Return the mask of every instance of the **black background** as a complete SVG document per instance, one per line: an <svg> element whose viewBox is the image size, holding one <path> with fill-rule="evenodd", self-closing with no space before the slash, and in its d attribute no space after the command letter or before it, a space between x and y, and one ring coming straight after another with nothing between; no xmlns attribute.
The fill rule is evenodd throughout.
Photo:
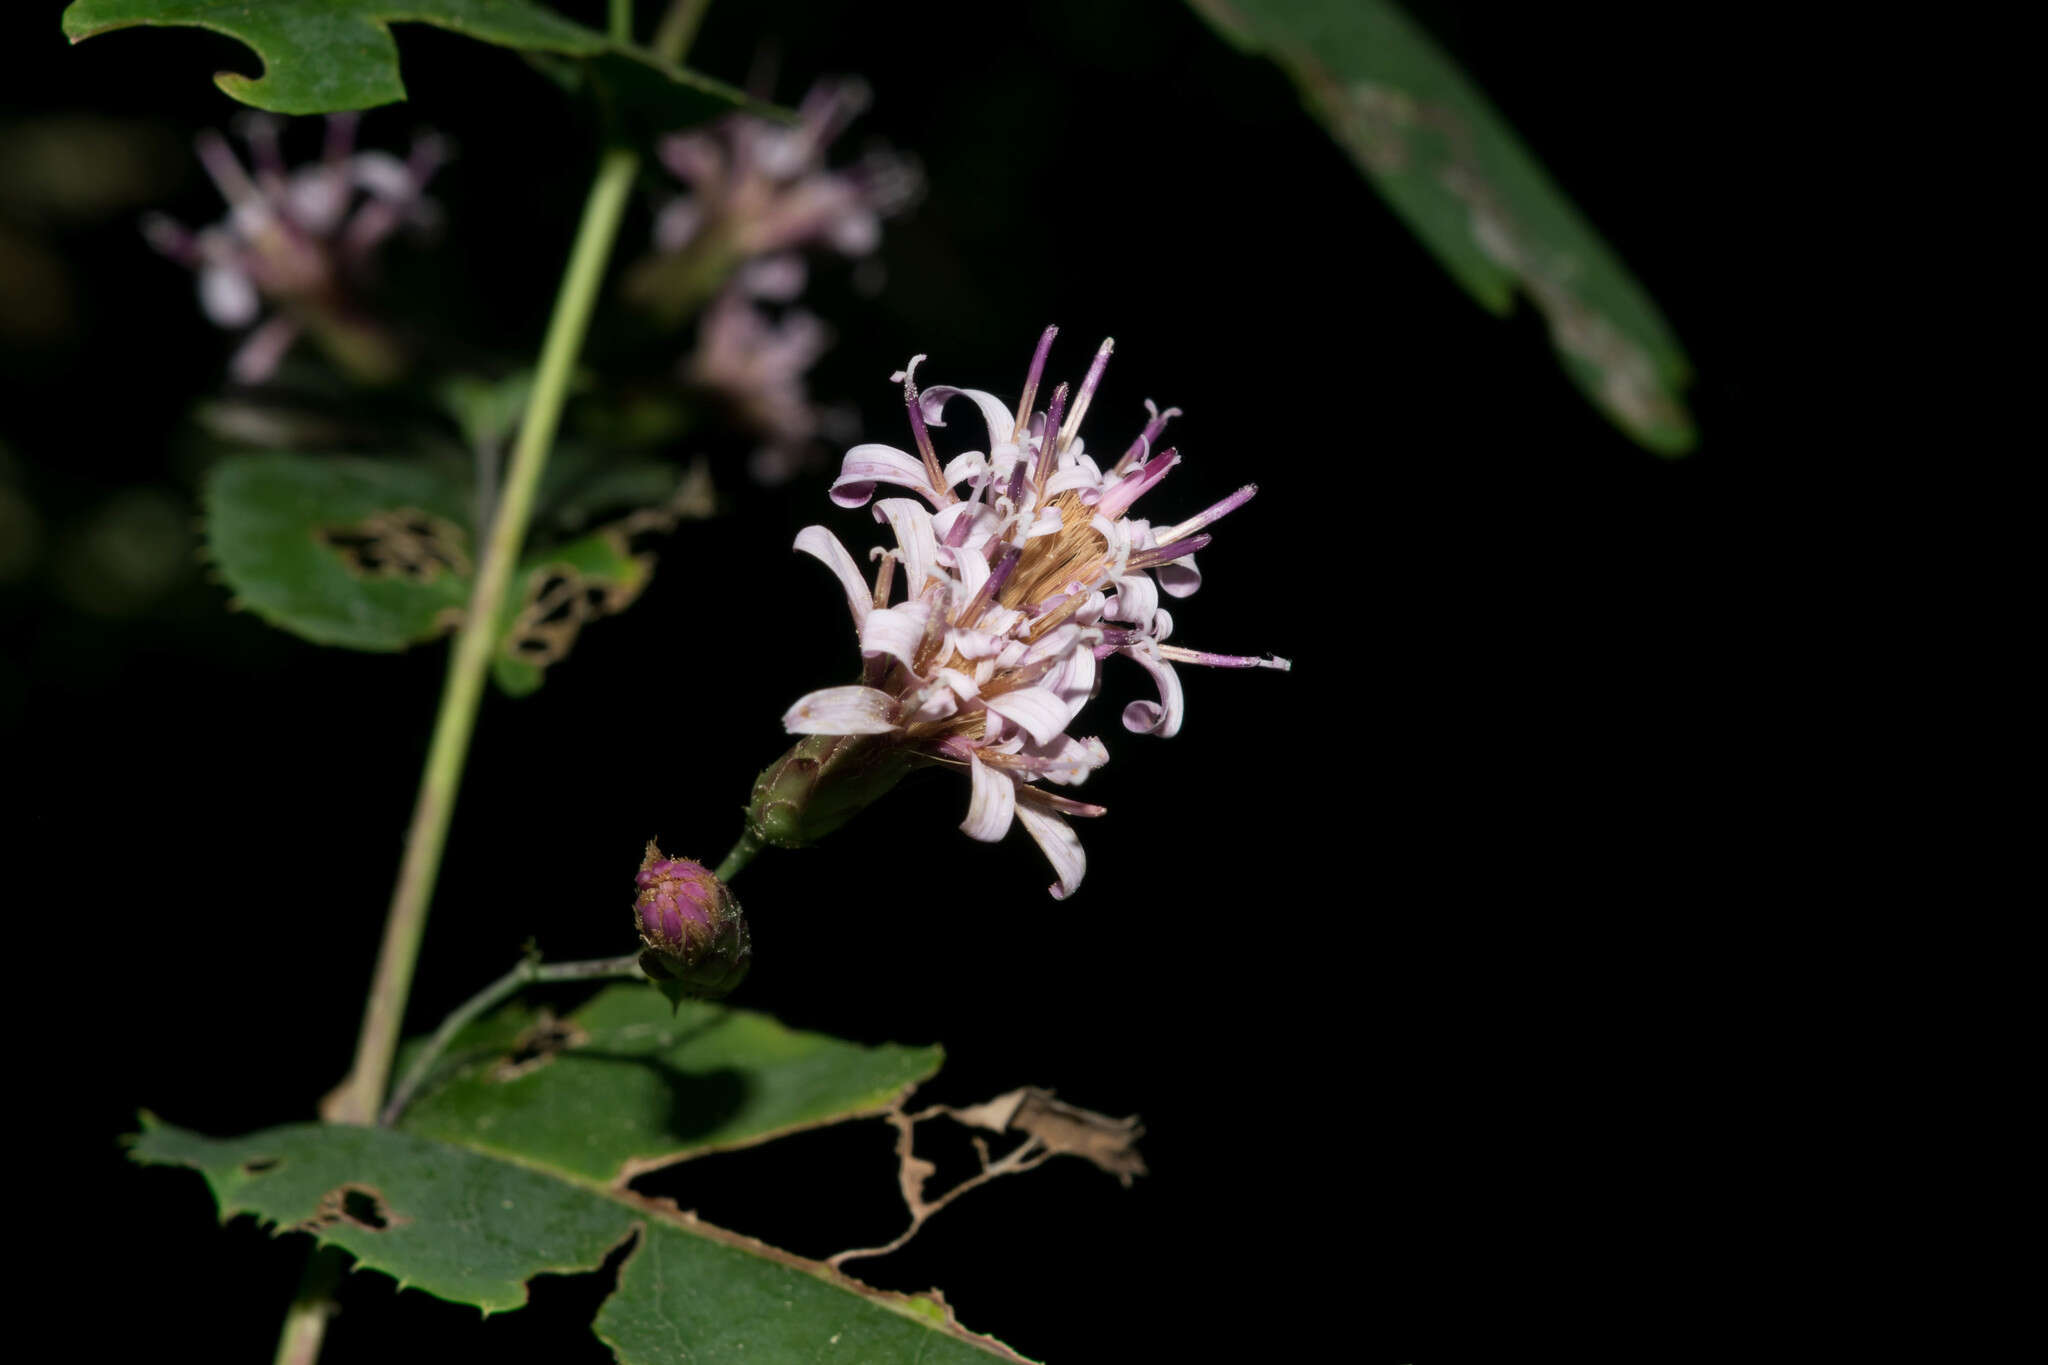
<svg viewBox="0 0 2048 1365"><path fill-rule="evenodd" d="M1468 302L1381 204L1271 66L1242 60L1175 3L1099 0L1000 8L999 26L951 5L713 7L696 62L743 81L766 33L789 100L816 74L862 72L878 100L854 131L918 153L931 190L885 237L886 289L869 303L819 272L839 343L813 375L819 397L858 403L869 439L904 441L891 370L927 352L922 378L1014 392L1038 328L1059 322L1058 372L1077 378L1099 336L1118 338L1090 439L1127 440L1146 396L1187 409L1160 514L1192 512L1250 478L1263 493L1223 525L1176 634L1204 648L1290 655L1292 674L1187 671L1188 726L1171 742L1124 734L1112 718L1147 682L1113 670L1095 707L1113 762L1093 779L1087 885L1062 904L1028 840L981 847L956 833L965 788L927 775L814 851L765 854L741 880L758 956L738 1003L856 1040L943 1041L951 1058L928 1097L967 1103L1026 1082L1146 1123L1151 1176L1130 1190L1071 1160L971 1196L865 1277L895 1289L942 1285L965 1322L1048 1360L1147 1359L1198 1349L1246 1358L1454 1359L1480 1339L1585 1355L1707 1341L1744 1280L1718 1249L1744 1217L1744 1154L1762 1117L1752 1007L1725 989L1768 827L1751 744L1774 681L1774 642L1752 622L1784 487L1781 412L1761 379L1749 246L1769 205L1745 122L1771 79L1693 17L1447 3L1411 7L1474 74L1661 303L1696 362L1700 452L1670 463L1631 447L1565 380L1531 311L1502 323ZM200 1180L126 1165L115 1144L138 1107L222 1135L304 1118L346 1066L443 664L438 646L391 658L315 648L226 610L196 565L148 601L88 612L63 591L64 547L124 488L190 501L189 404L218 385L231 341L197 317L189 277L145 248L128 215L50 229L72 299L67 328L0 352L0 429L50 549L0 596L0 710L19 791L15 967L45 997L22 1024L29 1134L66 1190L63 1250L107 1296L108 1354L198 1342L207 1360L265 1360L298 1257L244 1222L217 1230ZM592 628L534 698L486 700L409 1017L417 1030L512 962L528 935L561 959L624 951L630 874L647 837L714 861L797 693L846 679L855 654L836 585L788 542L813 520L864 546L866 517L832 508L817 479L780 491L736 488L739 515L683 529L633 612ZM516 57L410 26L399 31L413 102L369 115L366 141L401 147L415 125L451 132L461 152L434 187L451 220L432 283L446 329L520 353L536 348L590 167L590 128ZM184 30L116 33L73 48L28 5L5 17L0 119L87 109L161 123L180 171L164 206L194 224L218 211L185 146L234 112L206 75L254 64L232 41ZM650 1185L718 1222L813 1255L890 1236L898 1216L886 1129L872 1123L688 1165ZM530 1310L488 1321L366 1275L352 1282L326 1360L457 1351L568 1362L606 1357L583 1325L602 1283L543 1281ZM645 241L651 177L623 241Z"/></svg>

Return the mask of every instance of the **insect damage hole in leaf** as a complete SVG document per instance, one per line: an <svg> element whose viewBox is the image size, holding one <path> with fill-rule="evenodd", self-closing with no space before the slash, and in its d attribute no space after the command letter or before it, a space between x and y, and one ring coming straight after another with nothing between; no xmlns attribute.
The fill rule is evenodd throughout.
<svg viewBox="0 0 2048 1365"><path fill-rule="evenodd" d="M467 532L454 521L413 508L403 507L375 512L352 524L317 527L314 533L319 542L335 552L353 575L364 578L396 578L415 583L431 583L444 571L466 578L471 571Z"/></svg>
<svg viewBox="0 0 2048 1365"><path fill-rule="evenodd" d="M590 1041L590 1034L572 1020L560 1020L543 1007L534 1022L515 1039L511 1048L490 1070L489 1079L498 1083L510 1082L546 1066L564 1051L582 1046Z"/></svg>
<svg viewBox="0 0 2048 1365"><path fill-rule="evenodd" d="M639 508L575 540L544 551L523 572L523 591L500 644L497 674L500 684L516 695L538 688L545 670L567 656L586 624L629 608L652 578L657 558L652 542L672 532L681 520L706 517L714 510L706 471L700 462L689 470L660 505Z"/></svg>
<svg viewBox="0 0 2048 1365"><path fill-rule="evenodd" d="M501 1154L386 1128L301 1123L233 1139L211 1139L170 1127L146 1113L130 1152L142 1164L191 1166L205 1173L225 1218L241 1213L290 1230L323 1204L335 1219L312 1234L354 1258L358 1266L435 1297L499 1313L526 1305L536 1274L575 1276L604 1267L636 1229L641 1237L597 1313L595 1332L624 1365L656 1365L677 1359L679 1343L700 1360L841 1360L906 1365L1023 1357L963 1327L937 1301L874 1289L835 1269L696 1220L667 1203L604 1182L616 1153L583 1153L584 1175L573 1170L574 1147L547 1153L518 1142ZM773 1042L780 1054L794 1048L808 1087L834 1073L893 1055L791 1031L733 1010L736 1025L713 1034L745 1033L751 1050ZM608 990L578 1013L602 1049L628 1051L624 1030L663 1017L644 986ZM485 1094L556 1085L596 1049L583 1049L514 1087L487 1086ZM249 1180L239 1169L244 1162L279 1157L278 1172ZM937 1066L921 1049L896 1059L921 1074ZM588 1079L610 1090L624 1077L615 1065ZM835 1085L835 1093L866 1094L871 1079ZM350 1189L377 1197L374 1205L349 1204ZM385 1229L364 1225L372 1211L387 1220ZM755 1073L772 1089L777 1067ZM517 1030L499 1033L501 1051Z"/></svg>
<svg viewBox="0 0 2048 1365"><path fill-rule="evenodd" d="M367 1231L379 1232L407 1223L411 1220L388 1209L383 1195L373 1187L364 1184L348 1183L330 1190L322 1197L314 1214L297 1225L297 1231L317 1232L343 1222Z"/></svg>
<svg viewBox="0 0 2048 1365"><path fill-rule="evenodd" d="M575 566L566 563L545 565L529 577L526 597L505 639L504 652L511 657L543 669L567 656L584 624L618 608L611 606L614 589L608 584L588 581Z"/></svg>

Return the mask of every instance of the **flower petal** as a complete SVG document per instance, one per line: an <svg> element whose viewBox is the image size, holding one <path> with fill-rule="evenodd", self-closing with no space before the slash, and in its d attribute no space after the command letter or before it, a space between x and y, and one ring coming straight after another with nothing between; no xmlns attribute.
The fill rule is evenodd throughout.
<svg viewBox="0 0 2048 1365"><path fill-rule="evenodd" d="M970 661L990 658L1003 649L1007 642L1004 636L984 630L954 628L948 632L948 647L963 658Z"/></svg>
<svg viewBox="0 0 2048 1365"><path fill-rule="evenodd" d="M663 252L679 252L695 237L704 219L704 209L692 196L684 195L672 200L659 211L655 220L654 237L656 248Z"/></svg>
<svg viewBox="0 0 2048 1365"><path fill-rule="evenodd" d="M1135 733L1154 733L1166 738L1178 734L1184 714L1184 702L1180 681L1171 664L1160 658L1147 646L1141 645L1124 652L1151 673L1161 693L1161 703L1141 700L1128 703L1121 717L1127 729Z"/></svg>
<svg viewBox="0 0 2048 1365"><path fill-rule="evenodd" d="M253 385L264 382L272 375L301 332L300 324L291 316L277 315L253 330L231 358L229 368L236 382Z"/></svg>
<svg viewBox="0 0 2048 1365"><path fill-rule="evenodd" d="M943 682L962 700L972 699L979 695L979 689L973 678L958 669L942 668L937 671L937 680Z"/></svg>
<svg viewBox="0 0 2048 1365"><path fill-rule="evenodd" d="M795 734L872 734L887 733L896 729L897 700L888 693L859 684L822 689L808 694L798 700L782 718L787 732Z"/></svg>
<svg viewBox="0 0 2048 1365"><path fill-rule="evenodd" d="M1026 687L996 696L983 698L984 705L992 712L1022 727L1037 744L1048 744L1063 731L1068 718L1068 709L1064 700L1058 693L1043 687Z"/></svg>
<svg viewBox="0 0 2048 1365"><path fill-rule="evenodd" d="M954 570L953 607L955 611L964 609L990 576L990 570L986 559L979 550L963 547L941 552L951 557Z"/></svg>
<svg viewBox="0 0 2048 1365"><path fill-rule="evenodd" d="M1159 609L1158 591L1150 576L1141 571L1116 578L1113 582L1115 593L1114 601L1103 614L1107 619L1125 621L1143 628L1154 619Z"/></svg>
<svg viewBox="0 0 2048 1365"><path fill-rule="evenodd" d="M902 564L906 574L905 593L908 598L916 599L934 572L937 550L930 511L909 499L890 498L877 501L874 506L875 519L888 521L895 533L902 553Z"/></svg>
<svg viewBox="0 0 2048 1365"><path fill-rule="evenodd" d="M986 842L998 842L1007 832L1012 822L1016 804L1016 784L1009 776L993 770L970 752L969 758L972 786L969 810L960 827L969 837Z"/></svg>
<svg viewBox="0 0 2048 1365"><path fill-rule="evenodd" d="M921 460L895 448L869 442L852 447L843 458L841 469L830 490L831 499L841 507L862 507L872 496L877 483L888 483L911 488L937 503L937 491L930 488Z"/></svg>
<svg viewBox="0 0 2048 1365"><path fill-rule="evenodd" d="M921 391L924 418L929 426L942 426L941 413L946 402L955 397L967 397L979 408L988 431L988 452L992 455L999 446L1011 444L1015 418L1013 407L986 391L939 385Z"/></svg>
<svg viewBox="0 0 2048 1365"><path fill-rule="evenodd" d="M969 451L955 457L944 466L943 476L949 488L980 475L986 475L988 466L986 458L981 452Z"/></svg>
<svg viewBox="0 0 2048 1365"><path fill-rule="evenodd" d="M934 516L933 523L935 537L948 546L973 548L987 553L985 548L1002 517L997 511L984 503L956 502Z"/></svg>
<svg viewBox="0 0 2048 1365"><path fill-rule="evenodd" d="M1079 837L1060 815L1037 807L1027 799L1016 804L1015 815L1048 858L1059 880L1048 890L1055 899L1065 899L1077 889L1086 873L1086 854Z"/></svg>
<svg viewBox="0 0 2048 1365"><path fill-rule="evenodd" d="M1079 648L1070 653L1055 666L1042 681L1043 686L1053 691L1063 699L1070 722L1076 718L1095 693L1097 685L1097 661L1092 648Z"/></svg>
<svg viewBox="0 0 2048 1365"><path fill-rule="evenodd" d="M1063 735L1052 745L1046 746L1044 752L1024 755L1013 761L1019 767L1051 782L1067 785L1079 784L1095 769L1108 763L1107 748L1098 737L1075 738Z"/></svg>
<svg viewBox="0 0 2048 1365"><path fill-rule="evenodd" d="M1184 598L1194 593L1200 586L1202 575L1191 554L1172 562L1159 565L1153 570L1163 591L1174 598Z"/></svg>
<svg viewBox="0 0 2048 1365"><path fill-rule="evenodd" d="M854 560L835 535L823 526L815 525L802 529L792 547L797 551L809 554L821 561L838 577L846 594L857 628L863 626L873 608L872 591L862 577Z"/></svg>
<svg viewBox="0 0 2048 1365"><path fill-rule="evenodd" d="M198 276L198 288L202 310L211 321L224 328L239 328L253 323L260 309L260 297L256 286L249 274L235 266L210 264L201 267Z"/></svg>
<svg viewBox="0 0 2048 1365"><path fill-rule="evenodd" d="M860 639L863 656L887 656L895 659L914 674L916 654L924 639L931 609L923 601L910 601L897 606L872 611L861 628Z"/></svg>
<svg viewBox="0 0 2048 1365"><path fill-rule="evenodd" d="M948 718L959 711L959 701L955 692L945 684L936 682L912 694L906 703L909 708L903 717L903 723L907 725Z"/></svg>
<svg viewBox="0 0 2048 1365"><path fill-rule="evenodd" d="M1070 623L1058 627L1030 644L1020 662L1021 665L1029 665L1050 658L1062 658L1074 650L1079 640L1081 628Z"/></svg>

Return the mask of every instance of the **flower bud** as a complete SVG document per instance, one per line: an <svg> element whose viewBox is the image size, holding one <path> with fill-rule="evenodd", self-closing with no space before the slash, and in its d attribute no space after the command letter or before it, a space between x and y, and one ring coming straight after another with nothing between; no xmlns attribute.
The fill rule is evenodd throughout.
<svg viewBox="0 0 2048 1365"><path fill-rule="evenodd" d="M748 828L762 843L785 848L803 847L839 827L896 785L915 762L892 735L821 735L806 736L757 778L747 813Z"/></svg>
<svg viewBox="0 0 2048 1365"><path fill-rule="evenodd" d="M730 993L745 976L751 961L750 935L739 905L715 875L696 861L666 857L651 840L636 877L635 922L644 947L638 965L673 1002L687 996L714 998Z"/></svg>

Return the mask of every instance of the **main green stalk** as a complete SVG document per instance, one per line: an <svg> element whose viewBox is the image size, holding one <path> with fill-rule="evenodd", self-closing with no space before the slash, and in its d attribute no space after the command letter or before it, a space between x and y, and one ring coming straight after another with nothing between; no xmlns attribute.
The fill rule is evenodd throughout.
<svg viewBox="0 0 2048 1365"><path fill-rule="evenodd" d="M506 594L522 550L535 497L638 165L637 152L619 147L605 152L589 196L540 357L536 380L481 559L479 572L456 640L362 1026L353 1070L323 1111L330 1121L361 1124L374 1122L388 1084L429 907L481 698L501 631Z"/></svg>
<svg viewBox="0 0 2048 1365"><path fill-rule="evenodd" d="M587 200L544 341L533 390L479 562L477 578L454 646L351 1071L322 1108L329 1121L367 1125L377 1120L390 1078L433 891L512 576L523 548L533 505L639 164L639 154L628 147L604 152ZM313 1365L320 1351L346 1258L325 1247L313 1254L282 1326L276 1365ZM654 51L666 61L680 62L710 0L674 0L656 36ZM632 39L632 0L610 0L610 36L623 43Z"/></svg>

